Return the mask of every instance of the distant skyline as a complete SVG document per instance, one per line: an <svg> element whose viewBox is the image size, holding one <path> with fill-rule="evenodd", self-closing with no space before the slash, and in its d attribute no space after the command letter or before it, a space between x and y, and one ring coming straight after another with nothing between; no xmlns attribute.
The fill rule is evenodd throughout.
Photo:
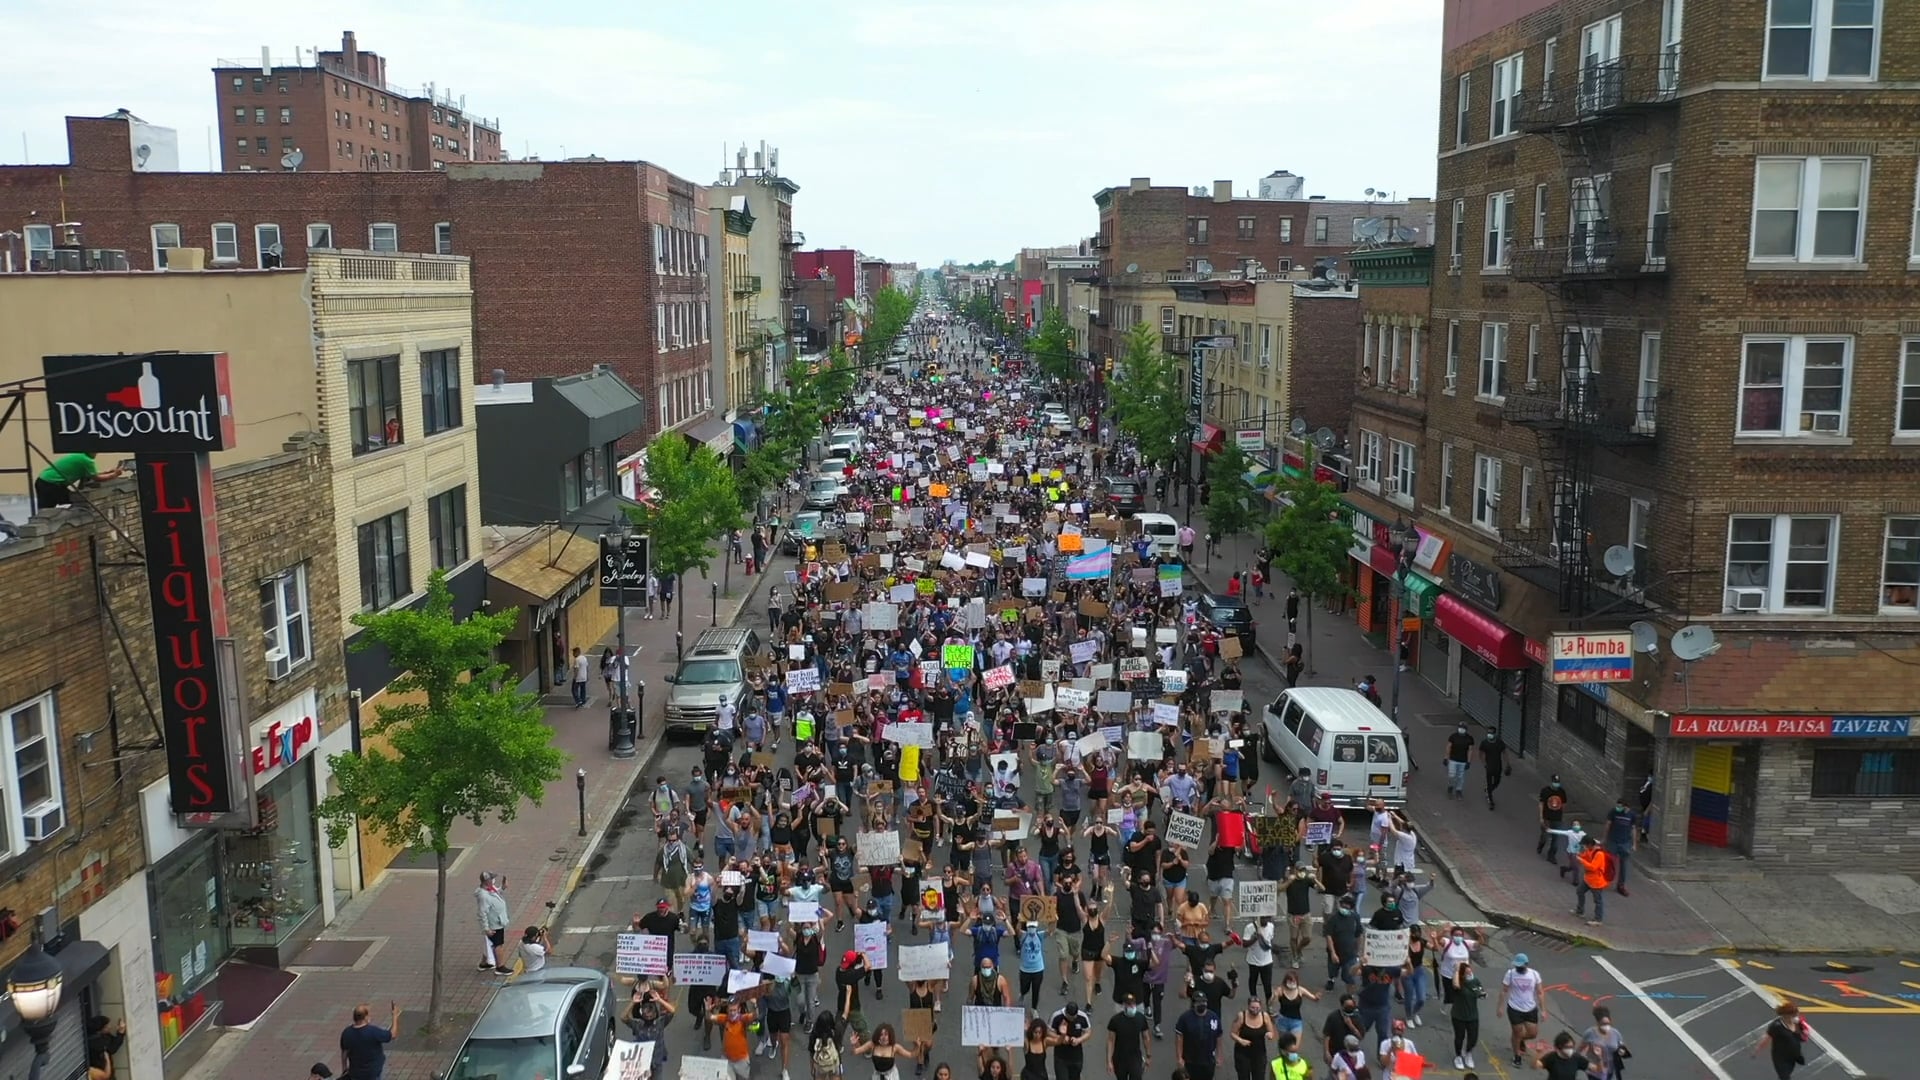
<svg viewBox="0 0 1920 1080"><path fill-rule="evenodd" d="M337 49L343 29L386 59L392 83L464 95L470 114L499 119L509 154L646 159L697 183L711 183L741 144L778 146L782 173L799 185L794 220L812 247L852 247L899 262L1006 260L1020 248L1066 244L1097 231L1094 192L1138 176L1182 187L1231 179L1237 195L1277 168L1305 176L1308 193L1358 200L1369 186L1401 198L1433 195L1441 49L1439 4L1307 5L1231 0L1193 7L1142 0L817 0L809 5L743 0L724 6L639 10L599 0L563 0L534 7L495 1L422 0L405 8L273 8L231 0L165 6L145 0L15 0L0 7L0 34L18 61L0 101L0 165L65 161L64 117L126 110L179 132L182 169L211 169L209 128L216 122L211 68L220 60Z"/></svg>

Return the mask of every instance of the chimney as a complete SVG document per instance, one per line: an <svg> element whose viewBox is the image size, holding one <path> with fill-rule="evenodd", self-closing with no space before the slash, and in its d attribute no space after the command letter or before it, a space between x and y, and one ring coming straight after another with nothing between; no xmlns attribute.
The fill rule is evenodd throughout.
<svg viewBox="0 0 1920 1080"><path fill-rule="evenodd" d="M506 382L507 373L503 368L495 368L492 372L492 385L497 391L503 388Z"/></svg>
<svg viewBox="0 0 1920 1080"><path fill-rule="evenodd" d="M1135 177L1130 179L1129 186L1129 192L1142 192L1148 190L1151 186L1151 182L1150 178L1144 177Z"/></svg>
<svg viewBox="0 0 1920 1080"><path fill-rule="evenodd" d="M356 36L352 30L343 31L342 40L342 67L348 72L356 75L360 74Z"/></svg>
<svg viewBox="0 0 1920 1080"><path fill-rule="evenodd" d="M1232 198L1232 180L1215 180L1213 184L1212 198L1214 202L1230 202Z"/></svg>

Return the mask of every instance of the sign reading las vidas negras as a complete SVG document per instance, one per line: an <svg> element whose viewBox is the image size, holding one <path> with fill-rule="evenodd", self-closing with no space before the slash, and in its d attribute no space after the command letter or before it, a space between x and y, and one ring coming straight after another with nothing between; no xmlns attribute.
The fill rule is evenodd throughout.
<svg viewBox="0 0 1920 1080"><path fill-rule="evenodd" d="M205 822L244 808L248 799L242 759L250 747L217 662L218 642L229 637L209 452L232 448L235 442L227 355L222 353L152 353L110 356L52 356L43 358L52 448L57 453L133 454L154 624L160 700L173 810L190 824Z"/></svg>

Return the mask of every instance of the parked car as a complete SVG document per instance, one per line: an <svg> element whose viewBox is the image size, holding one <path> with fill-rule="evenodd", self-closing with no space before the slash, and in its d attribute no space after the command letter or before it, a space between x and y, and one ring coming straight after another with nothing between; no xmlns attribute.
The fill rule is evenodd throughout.
<svg viewBox="0 0 1920 1080"><path fill-rule="evenodd" d="M843 489L839 477L818 475L811 478L807 484L804 507L808 509L824 510L836 507Z"/></svg>
<svg viewBox="0 0 1920 1080"><path fill-rule="evenodd" d="M835 531L823 526L823 514L815 509L799 512L784 526L780 542L781 549L786 555L799 556L802 552L802 546L809 538L817 540L835 535Z"/></svg>
<svg viewBox="0 0 1920 1080"><path fill-rule="evenodd" d="M497 990L447 1071L435 1074L441 1080L490 1080L509 1077L599 1077L604 1073L611 1050L612 1026L611 982L605 972L583 967L554 967L523 976Z"/></svg>
<svg viewBox="0 0 1920 1080"><path fill-rule="evenodd" d="M1198 614L1223 632L1231 632L1240 638L1243 650L1250 652L1254 651L1256 640L1256 624L1251 611L1242 598L1204 592L1198 594Z"/></svg>

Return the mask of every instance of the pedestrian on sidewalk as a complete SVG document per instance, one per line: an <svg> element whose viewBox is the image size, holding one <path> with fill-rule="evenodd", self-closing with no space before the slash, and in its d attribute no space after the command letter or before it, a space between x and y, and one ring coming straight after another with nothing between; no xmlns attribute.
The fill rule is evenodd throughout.
<svg viewBox="0 0 1920 1080"><path fill-rule="evenodd" d="M1536 853L1542 854L1549 863L1558 862L1560 851L1557 838L1550 831L1561 827L1567 802L1567 795L1560 776L1556 773L1551 776L1548 784L1541 789L1539 796L1539 834L1536 845Z"/></svg>
<svg viewBox="0 0 1920 1080"><path fill-rule="evenodd" d="M1604 919L1604 895L1611 881L1610 867L1611 857L1592 837L1586 837L1582 842L1578 860L1575 916L1583 918L1586 896L1593 895L1594 916L1588 923L1594 926L1601 925Z"/></svg>
<svg viewBox="0 0 1920 1080"><path fill-rule="evenodd" d="M1457 724L1455 732L1448 736L1446 745L1447 793L1448 798L1464 798L1466 778L1475 744L1469 733L1467 724L1463 721Z"/></svg>
<svg viewBox="0 0 1920 1080"><path fill-rule="evenodd" d="M355 1006L352 1015L352 1024L342 1031L339 1042L342 1058L342 1080L381 1080L385 1063L385 1045L393 1041L401 1011L397 1003L390 1003L390 1021L386 1028L370 1023L370 1006L364 1003Z"/></svg>
<svg viewBox="0 0 1920 1080"><path fill-rule="evenodd" d="M505 879L491 872L482 872L475 893L478 919L483 936L483 961L477 966L480 971L490 970L507 975L511 970L504 962L504 958L499 952L504 946L509 914L504 894Z"/></svg>
<svg viewBox="0 0 1920 1080"><path fill-rule="evenodd" d="M1485 771L1486 799L1490 811L1495 810L1495 793L1505 775L1510 774L1511 766L1506 760L1507 747L1496 728L1490 727L1479 743L1479 749Z"/></svg>
<svg viewBox="0 0 1920 1080"><path fill-rule="evenodd" d="M1283 665L1288 689L1297 687L1304 669L1303 647L1297 640L1288 647Z"/></svg>
<svg viewBox="0 0 1920 1080"><path fill-rule="evenodd" d="M1614 859L1614 888L1623 897L1630 895L1626 887L1627 872L1631 855L1637 850L1636 824L1638 816L1626 806L1624 796L1617 799L1606 820L1607 824L1605 846L1607 851Z"/></svg>
<svg viewBox="0 0 1920 1080"><path fill-rule="evenodd" d="M583 708L588 700L588 682L590 670L590 660L583 652L580 646L576 645L572 651L571 667L572 671L571 690L575 709Z"/></svg>

